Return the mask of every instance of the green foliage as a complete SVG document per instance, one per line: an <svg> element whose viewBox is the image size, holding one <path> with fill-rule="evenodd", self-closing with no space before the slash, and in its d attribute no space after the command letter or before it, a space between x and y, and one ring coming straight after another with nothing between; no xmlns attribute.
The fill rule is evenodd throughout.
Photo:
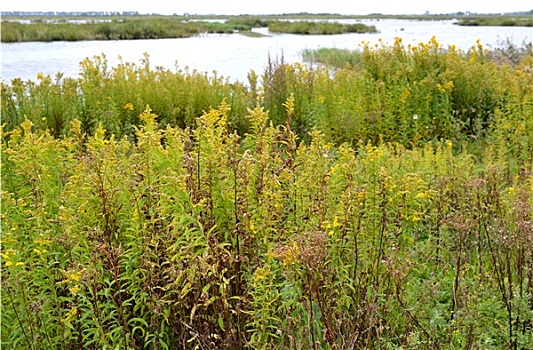
<svg viewBox="0 0 533 350"><path fill-rule="evenodd" d="M319 63L329 67L337 68L338 69L343 68L346 64L352 65L356 65L361 63L361 53L357 51L353 51L345 49L327 48L320 48L315 50L305 49L302 53L302 57L304 61L309 62L313 64Z"/></svg>
<svg viewBox="0 0 533 350"><path fill-rule="evenodd" d="M217 76L215 71L212 77L200 72L179 69L175 72L158 67L154 69L150 66L149 58L146 54L140 65L124 62L115 67L109 67L105 56L84 60L80 65L81 71L79 79L63 78L59 74L53 81L51 77L39 74L36 82L26 82L16 79L9 85L2 83L2 109L3 121L6 125L5 130L11 130L27 117L40 129L48 129L56 136L67 134L72 120L76 118L81 121L83 131L92 135L100 124L110 134L114 134L118 137L126 136L134 138L134 127L140 123L138 116L148 103L158 115L162 126L170 125L184 127L194 125L196 118L212 106L218 106L225 98L232 107L230 119L234 127L241 132L245 132L247 123L243 116L249 103L245 94L245 87L239 83L230 84L224 77Z"/></svg>
<svg viewBox="0 0 533 350"><path fill-rule="evenodd" d="M295 34L316 35L327 35L351 33L376 33L377 31L374 26L368 26L361 23L351 24L344 24L337 22L329 22L323 21L319 22L313 21L268 21L268 27L271 32Z"/></svg>
<svg viewBox="0 0 533 350"><path fill-rule="evenodd" d="M458 346L499 348L520 348L531 342L531 282L533 198L532 172L510 179L504 162L488 156L481 170L469 153L454 154L451 141L409 150L396 144L333 147L321 132L312 130L309 145L299 144L290 128L269 126L268 114L260 107L249 111L250 132L242 141L228 126L229 105L223 102L219 108L203 113L194 129L162 128L148 106L139 117L142 126L135 129L136 142L105 137L105 130L98 128L93 136L83 134L79 120L73 120L69 134L57 140L46 132L34 131L29 119L4 137L2 239L2 324L3 342L21 348L189 348L340 347L371 348L380 346L416 348ZM294 114L294 98L283 103L287 114Z"/></svg>
<svg viewBox="0 0 533 350"><path fill-rule="evenodd" d="M81 23L71 23L65 22L55 23L39 21L26 24L15 22L2 22L1 42L48 41L69 41L92 40L124 40L145 39L178 38L188 37L204 33L232 33L236 31L250 31L250 26L238 24L198 21L189 22L167 16L166 18L129 18Z"/></svg>
<svg viewBox="0 0 533 350"><path fill-rule="evenodd" d="M435 41L406 48L398 41L392 46L363 47L359 64L342 68L331 74L329 70L271 60L261 77L251 71L248 86L195 72L152 69L146 56L140 67L126 62L110 69L104 57L84 61L79 79L39 76L37 82L16 80L2 86L2 146L1 347L28 349L115 349L232 348L416 349L439 348L523 349L533 342L531 295L533 291L533 82L532 57L526 56L518 65L498 65L489 61L481 43L465 54L450 47L445 51Z"/></svg>
<svg viewBox="0 0 533 350"><path fill-rule="evenodd" d="M529 17L518 18L507 16L503 16L501 17L490 17L482 18L462 19L457 22L458 25L465 26L516 26L533 27L533 20Z"/></svg>

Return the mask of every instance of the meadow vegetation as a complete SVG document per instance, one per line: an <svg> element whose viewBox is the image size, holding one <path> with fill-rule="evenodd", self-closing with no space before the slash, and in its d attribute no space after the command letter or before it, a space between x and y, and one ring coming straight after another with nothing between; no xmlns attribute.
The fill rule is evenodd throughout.
<svg viewBox="0 0 533 350"><path fill-rule="evenodd" d="M217 75L185 70L172 71L151 66L147 55L139 65L125 62L110 68L104 56L83 61L78 79L39 75L35 81L2 82L2 290L2 347L22 349L212 349L219 348L264 349L528 349L533 342L533 58L527 53L517 62L496 62L479 41L467 53L432 41L407 47L398 39L394 44L363 45L356 62L334 69L286 63L282 58L270 60L261 75L251 71L247 83L232 82Z"/></svg>

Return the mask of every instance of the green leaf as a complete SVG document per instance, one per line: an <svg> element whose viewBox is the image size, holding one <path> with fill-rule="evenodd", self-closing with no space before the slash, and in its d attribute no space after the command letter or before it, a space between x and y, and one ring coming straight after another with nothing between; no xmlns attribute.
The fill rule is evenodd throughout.
<svg viewBox="0 0 533 350"><path fill-rule="evenodd" d="M221 330L224 331L225 331L224 322L221 315L220 317L219 315L218 320L218 324Z"/></svg>

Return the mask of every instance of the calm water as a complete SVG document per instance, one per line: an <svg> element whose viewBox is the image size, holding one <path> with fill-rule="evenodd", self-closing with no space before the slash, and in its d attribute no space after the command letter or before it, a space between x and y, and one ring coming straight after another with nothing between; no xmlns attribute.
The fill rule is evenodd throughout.
<svg viewBox="0 0 533 350"><path fill-rule="evenodd" d="M52 75L61 72L66 76L76 77L79 73L79 64L84 58L105 54L111 65L116 65L121 55L124 61L138 63L145 53L149 53L151 66L161 66L172 70L190 68L212 75L214 70L219 75L235 80L246 81L247 74L251 69L261 74L269 57L284 56L285 61L292 62L301 61L301 50L328 47L355 49L363 42L377 43L380 38L385 42L392 43L395 37L401 37L406 45L429 41L433 35L445 46L453 44L464 50L468 50L479 38L484 45L495 46L506 40L519 44L532 41L533 29L524 27L462 27L453 25L453 21L366 20L362 23L375 25L380 34L348 34L329 36L302 36L283 34L270 34L266 28L255 30L269 37L252 38L241 35L211 35L182 39L137 40L133 41L96 41L37 43L2 43L2 79L7 82L14 78L30 79L34 80L39 72Z"/></svg>

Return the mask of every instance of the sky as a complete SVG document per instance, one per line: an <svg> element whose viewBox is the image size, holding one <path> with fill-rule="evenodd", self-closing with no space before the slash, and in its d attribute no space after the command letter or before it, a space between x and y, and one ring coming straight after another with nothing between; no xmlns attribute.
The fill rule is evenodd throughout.
<svg viewBox="0 0 533 350"><path fill-rule="evenodd" d="M307 12L312 13L332 13L362 15L373 13L394 14L422 14L427 11L432 14L461 12L493 13L523 11L533 10L533 3L529 0L441 0L437 1L419 0L325 0L264 0L260 1L246 0L107 0L88 0L83 1L73 0L3 0L0 9L5 11L137 11L141 13L175 14L273 14Z"/></svg>

